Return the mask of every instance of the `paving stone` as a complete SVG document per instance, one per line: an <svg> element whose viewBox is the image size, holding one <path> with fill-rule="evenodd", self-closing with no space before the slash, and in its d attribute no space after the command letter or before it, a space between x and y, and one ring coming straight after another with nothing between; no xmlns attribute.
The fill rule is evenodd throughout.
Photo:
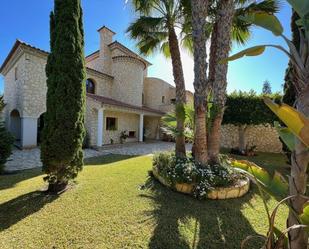
<svg viewBox="0 0 309 249"><path fill-rule="evenodd" d="M99 150L91 149L84 149L85 157L86 158L102 156L110 154L135 155L141 155L154 154L155 152L170 151L174 149L175 145L174 143L160 141L160 142L134 143L129 143L121 145L105 146ZM28 150L22 150L14 149L14 150L6 165L6 171L13 171L29 169L43 167L40 158L40 149L38 148ZM191 150L191 145L187 145L187 150Z"/></svg>

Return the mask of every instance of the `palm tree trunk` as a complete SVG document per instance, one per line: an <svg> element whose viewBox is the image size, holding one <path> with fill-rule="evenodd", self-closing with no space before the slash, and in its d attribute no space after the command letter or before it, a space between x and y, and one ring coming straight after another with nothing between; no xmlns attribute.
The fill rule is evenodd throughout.
<svg viewBox="0 0 309 249"><path fill-rule="evenodd" d="M185 84L182 65L178 40L174 27L171 25L169 29L169 44L172 63L174 80L176 88L176 111L177 129L178 135L177 133L176 140L175 151L177 157L185 157L186 155L185 141L184 132L184 125L185 117L184 104L186 103Z"/></svg>
<svg viewBox="0 0 309 249"><path fill-rule="evenodd" d="M211 129L209 132L208 143L208 147L209 161L212 163L217 163L220 150L221 140L221 126L223 118L223 111L216 113L214 118L212 122Z"/></svg>
<svg viewBox="0 0 309 249"><path fill-rule="evenodd" d="M216 20L212 34L211 42L210 55L209 78L209 83L212 87L213 91L213 98L215 110L215 115L209 137L209 153L210 161L214 162L218 162L218 158L220 150L221 134L221 125L223 117L226 100L227 77L228 63L220 63L221 60L228 57L231 44L231 37L232 23L235 11L234 0L223 0L219 2L217 13Z"/></svg>
<svg viewBox="0 0 309 249"><path fill-rule="evenodd" d="M204 165L206 165L208 160L207 145L206 117L206 109L207 87L207 77L206 73L207 69L207 63L206 40L207 40L205 31L207 11L208 4L208 0L192 0L192 31L194 54L194 76L195 74L194 83L195 92L194 97L195 119L195 150L194 152L195 156L195 160Z"/></svg>
<svg viewBox="0 0 309 249"><path fill-rule="evenodd" d="M291 175L289 181L289 195L298 195L298 197L291 199L291 206L297 214L301 214L306 201L299 195L305 195L306 193L307 180L308 178L307 170L309 162L309 153L308 149L302 142L297 139L296 150L292 152L291 162L292 160L291 171ZM302 229L300 230L294 230L289 233L289 241L291 249L308 249L308 236L307 232ZM309 88L301 93L303 94L297 98L297 109L308 117L309 115ZM297 219L292 211L290 211L288 221L288 227L299 223Z"/></svg>

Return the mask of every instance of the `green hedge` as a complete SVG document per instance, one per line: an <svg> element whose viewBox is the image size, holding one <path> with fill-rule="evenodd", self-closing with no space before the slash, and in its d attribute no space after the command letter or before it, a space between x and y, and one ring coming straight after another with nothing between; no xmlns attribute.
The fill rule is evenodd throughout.
<svg viewBox="0 0 309 249"><path fill-rule="evenodd" d="M240 92L234 92L227 97L226 107L223 120L223 124L228 124L241 125L245 124L250 125L269 124L273 124L274 122L279 120L277 118L263 102L263 95L258 95L252 91L248 92L244 92L238 91ZM280 94L267 95L276 101L276 102L280 102L282 97Z"/></svg>

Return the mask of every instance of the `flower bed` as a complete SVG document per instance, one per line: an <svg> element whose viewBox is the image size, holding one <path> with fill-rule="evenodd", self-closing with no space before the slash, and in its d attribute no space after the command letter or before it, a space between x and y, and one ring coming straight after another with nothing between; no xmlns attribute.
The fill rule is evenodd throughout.
<svg viewBox="0 0 309 249"><path fill-rule="evenodd" d="M211 165L204 167L195 162L192 158L179 159L170 153L161 153L154 156L153 163L153 168L152 172L155 178L164 185L179 192L192 195L199 199L222 199L237 198L246 194L249 190L250 182L247 177L237 172L229 166L228 161L224 159L220 161L220 164L216 165Z"/></svg>

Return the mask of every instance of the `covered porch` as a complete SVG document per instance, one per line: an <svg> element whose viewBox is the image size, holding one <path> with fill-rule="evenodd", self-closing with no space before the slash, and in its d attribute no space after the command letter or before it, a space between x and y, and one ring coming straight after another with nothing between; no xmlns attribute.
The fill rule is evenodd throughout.
<svg viewBox="0 0 309 249"><path fill-rule="evenodd" d="M151 109L151 108L135 106L101 96L91 94L87 94L87 103L86 126L91 146L101 147L104 145L117 144L121 143L121 133L125 132L129 136L125 141L126 143L131 142L142 142L148 140L160 139L160 117L165 114L160 111Z"/></svg>

